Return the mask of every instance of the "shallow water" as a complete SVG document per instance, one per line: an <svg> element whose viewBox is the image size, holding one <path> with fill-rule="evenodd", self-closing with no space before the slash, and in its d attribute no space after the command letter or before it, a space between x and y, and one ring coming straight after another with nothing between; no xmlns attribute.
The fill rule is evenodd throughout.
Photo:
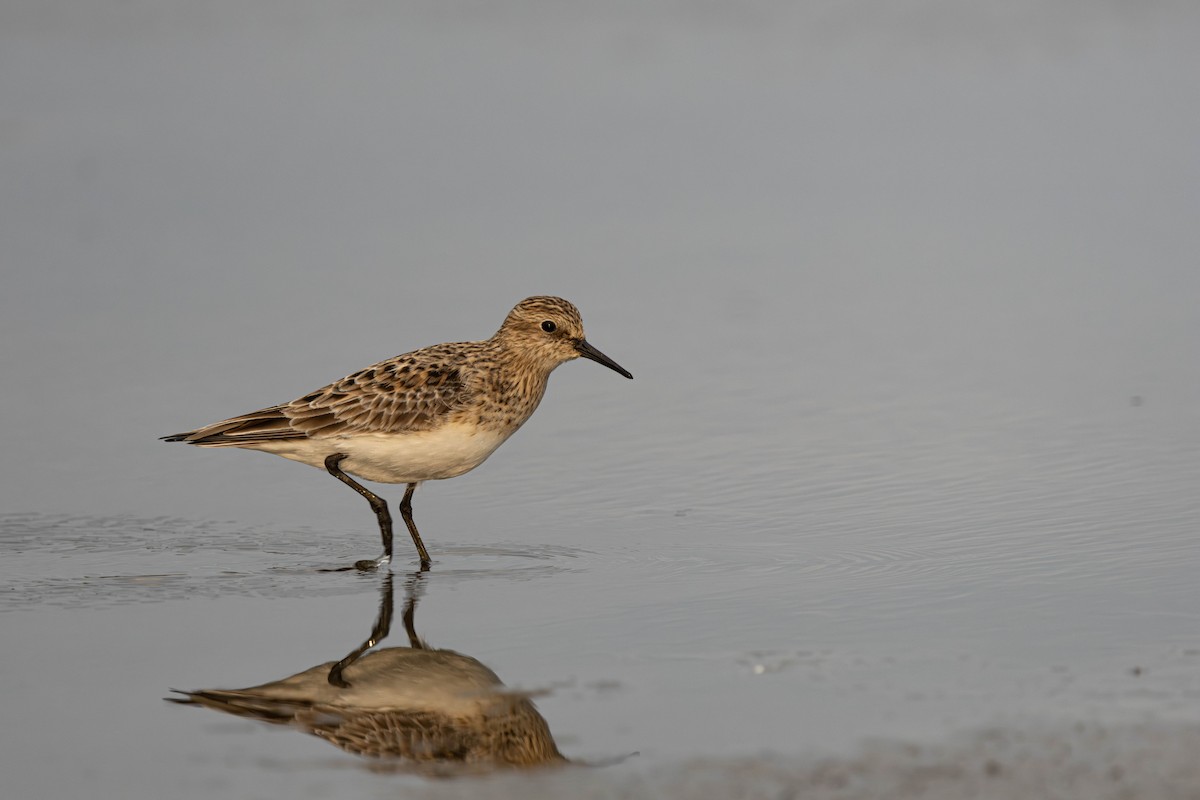
<svg viewBox="0 0 1200 800"><path fill-rule="evenodd" d="M564 12L521 3L504 13L417 5L395 8L157 4L105 10L67 3L10 3L0 10L0 239L7 243L0 334L6 455L0 461L0 768L6 797L478 796L476 780L436 780L362 760L302 732L163 703L170 690L258 685L346 655L370 632L383 576L321 571L378 553L378 532L363 500L318 471L256 453L199 451L156 437L291 398L374 361L427 343L488 336L521 296L557 292L581 305L590 340L636 375L631 383L587 362L563 366L533 420L475 473L418 490L414 514L436 563L423 578L416 628L429 644L479 659L515 691L532 693L562 753L590 768L487 778L494 796L1183 797L1195 795L1199 689L1200 337L1194 82L1199 16L1191 4L1019 4L1004 14L985 4L751 4L738 13L657 3ZM398 539L397 586L417 567Z"/></svg>

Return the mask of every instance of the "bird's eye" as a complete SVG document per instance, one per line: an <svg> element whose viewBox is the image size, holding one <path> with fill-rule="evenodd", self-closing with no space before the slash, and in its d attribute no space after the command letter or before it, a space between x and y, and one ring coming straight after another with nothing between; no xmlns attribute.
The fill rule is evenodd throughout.
<svg viewBox="0 0 1200 800"><path fill-rule="evenodd" d="M544 331L548 333L553 333L556 329L556 325L553 321L547 320L542 322L540 327Z"/></svg>

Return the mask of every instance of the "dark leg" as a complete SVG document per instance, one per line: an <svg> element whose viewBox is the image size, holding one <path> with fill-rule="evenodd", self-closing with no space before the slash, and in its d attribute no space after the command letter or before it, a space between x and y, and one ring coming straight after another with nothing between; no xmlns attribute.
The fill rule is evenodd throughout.
<svg viewBox="0 0 1200 800"><path fill-rule="evenodd" d="M388 635L393 615L393 576L389 570L383 580L379 610L377 618L369 637L357 648L331 668L327 678L329 684L342 688L347 688L351 685L342 676L343 671L356 661L365 653Z"/></svg>
<svg viewBox="0 0 1200 800"><path fill-rule="evenodd" d="M367 640L331 668L327 678L330 684L344 689L350 686L343 676L344 670L361 658L368 650L377 645L389 634L394 611L393 588L393 573L389 570L382 581L379 610L374 626ZM406 600L402 618L411 648L426 649L425 645L417 635L414 624L415 608L420 597L424 575L429 569L423 566L422 569L411 574L406 581Z"/></svg>
<svg viewBox="0 0 1200 800"><path fill-rule="evenodd" d="M348 456L344 452L328 456L323 463L331 475L352 488L367 500L377 517L381 533L384 549L383 555L377 560L363 560L355 563L355 567L361 570L372 570L391 562L392 554L392 520L386 502L378 496L358 483L340 469L339 464ZM406 519L409 525L410 531L415 531L410 521ZM423 559L427 558L421 547ZM408 495L412 490L411 484Z"/></svg>
<svg viewBox="0 0 1200 800"><path fill-rule="evenodd" d="M409 483L399 508L403 519L409 531L420 558L422 569L427 570L431 563L428 553L421 539L412 516L412 508L411 499L417 487L417 483Z"/></svg>
<svg viewBox="0 0 1200 800"><path fill-rule="evenodd" d="M421 580L429 569L423 566L421 570L410 575L406 587L406 601L402 616L405 629L409 639L410 646L414 649L427 649L425 645L415 631L415 609L420 596Z"/></svg>

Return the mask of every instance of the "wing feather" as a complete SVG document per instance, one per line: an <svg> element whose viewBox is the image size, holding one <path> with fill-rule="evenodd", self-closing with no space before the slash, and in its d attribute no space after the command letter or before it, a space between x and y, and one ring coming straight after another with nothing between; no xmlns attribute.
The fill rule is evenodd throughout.
<svg viewBox="0 0 1200 800"><path fill-rule="evenodd" d="M203 446L248 446L289 439L330 437L355 433L384 433L432 430L445 423L453 412L471 404L474 394L462 369L451 365L454 345L440 345L396 357L364 369L291 402L221 421L195 430L163 437L166 441L180 441Z"/></svg>

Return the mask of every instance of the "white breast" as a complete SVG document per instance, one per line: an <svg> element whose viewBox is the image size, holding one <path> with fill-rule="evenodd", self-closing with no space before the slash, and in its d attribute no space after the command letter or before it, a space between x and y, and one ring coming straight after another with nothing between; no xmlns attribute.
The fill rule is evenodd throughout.
<svg viewBox="0 0 1200 800"><path fill-rule="evenodd" d="M359 434L351 436L292 440L265 443L255 448L324 469L324 458L335 453L345 453L348 457L339 464L344 471L368 480L385 483L408 483L449 478L463 474L479 465L506 440L512 431L493 431L469 425L451 423L432 431L392 434Z"/></svg>

